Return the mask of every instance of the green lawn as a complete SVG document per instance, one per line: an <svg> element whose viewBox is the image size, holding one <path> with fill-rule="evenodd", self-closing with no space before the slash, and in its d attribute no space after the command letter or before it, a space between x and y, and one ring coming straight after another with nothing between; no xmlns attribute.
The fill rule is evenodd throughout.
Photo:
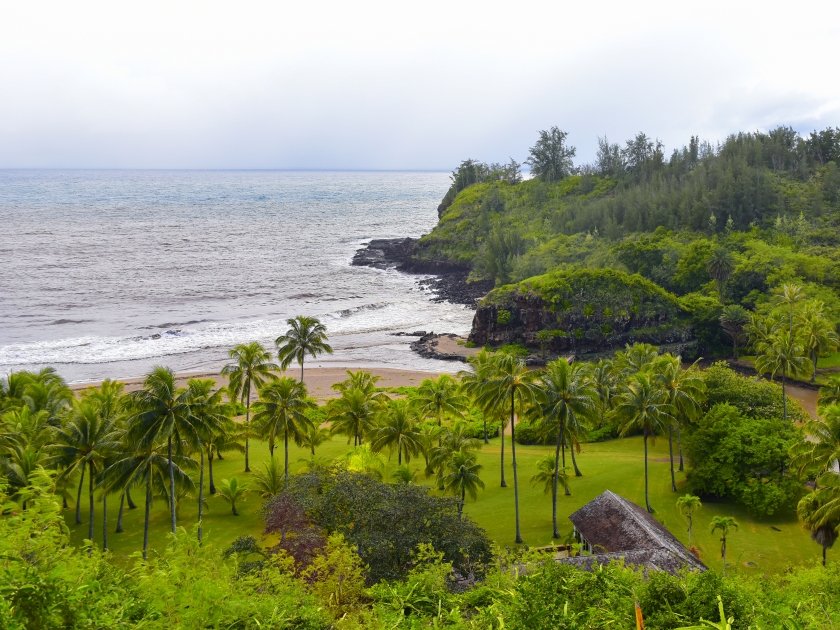
<svg viewBox="0 0 840 630"><path fill-rule="evenodd" d="M735 505L708 502L695 517L694 544L700 549L703 560L713 568L720 568L718 539L708 532L708 524L714 515L733 515L742 526L729 540L728 558L743 572L779 572L788 565L815 561L821 550L800 527L793 513L760 520L752 519L743 507ZM584 445L577 462L585 476L571 479L572 497L560 497L558 514L562 534L572 529L567 516L607 488L640 505L644 505L643 449L640 436L604 442ZM493 540L504 546L513 546L514 537L513 475L510 459L510 439L506 437L507 488L500 488L499 438L493 440L478 454L486 487L476 500L467 503L466 512L482 526ZM517 446L519 466L521 527L525 544L539 546L551 543L551 498L529 484L537 459L553 449L539 446ZM260 510L263 500L251 493L239 507L240 517L233 516L227 503L217 497L209 498L210 510L205 512L204 527L209 539L222 548L243 533L263 540ZM687 524L674 507L679 493L670 492L667 439L659 439L650 452L651 502L656 511L655 516L683 542L687 544ZM114 534L118 505L117 497L109 497L109 546L119 558L142 549L143 495L139 489L133 493L138 509L125 511L123 534ZM163 501L155 501L152 510L150 547L159 549L165 545L169 524L168 512ZM234 475L246 482L243 455L231 455L213 465L216 482ZM83 525L73 525L73 509L66 512L74 543L80 543L87 535L87 500L83 499ZM349 450L345 440L337 438L318 449L319 456L337 457ZM191 502L180 507L179 525L189 528L196 522L196 505ZM267 446L255 441L252 445L252 469L258 469L268 457ZM298 459L309 455L295 446L290 449L293 472L299 468ZM102 502L96 508L95 537L101 546ZM746 562L754 563L755 567L747 568ZM682 476L678 474L678 484L682 485ZM396 465L395 458L388 470Z"/></svg>

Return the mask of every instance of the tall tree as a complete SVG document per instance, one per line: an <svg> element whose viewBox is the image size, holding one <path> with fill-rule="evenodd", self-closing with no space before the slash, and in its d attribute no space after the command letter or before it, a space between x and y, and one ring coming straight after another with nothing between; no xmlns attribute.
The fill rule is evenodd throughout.
<svg viewBox="0 0 840 630"><path fill-rule="evenodd" d="M569 477L565 468L558 470L557 466L558 462L556 456L549 454L537 461L536 467L538 472L530 478L533 485L544 484L544 494L552 493L552 516L554 532L553 537L559 539L559 533L557 527L557 519L556 514L557 510L558 492L560 486L563 486L566 496L571 496L569 481Z"/></svg>
<svg viewBox="0 0 840 630"><path fill-rule="evenodd" d="M648 441L654 441L657 433L661 433L670 426L672 417L675 411L668 399L668 394L648 375L642 372L634 376L628 386L627 391L620 395L616 410L617 417L621 420L621 434L625 435L634 430L641 430L643 434L645 481L645 497L646 507L649 513L653 513L649 498Z"/></svg>
<svg viewBox="0 0 840 630"><path fill-rule="evenodd" d="M810 379L812 383L816 381L818 358L831 351L835 351L840 343L834 324L823 316L824 306L821 302L807 304L805 310L802 315L799 328L805 350L812 363L813 367Z"/></svg>
<svg viewBox="0 0 840 630"><path fill-rule="evenodd" d="M689 548L692 544L693 513L702 507L702 504L700 498L693 495L687 494L678 499L676 503L677 508L688 520L688 534Z"/></svg>
<svg viewBox="0 0 840 630"><path fill-rule="evenodd" d="M353 438L354 446L362 444L364 438L375 429L375 421L378 413L384 403L381 398L362 389L350 388L343 392L339 398L330 401L327 418L331 423L331 433L345 435Z"/></svg>
<svg viewBox="0 0 840 630"><path fill-rule="evenodd" d="M300 444L304 435L313 424L306 412L315 407L315 403L308 397L305 384L290 377L283 377L263 385L259 390L259 401L254 405L257 409L254 418L261 428L261 435L269 441L270 454L273 455L275 437L282 435L284 442L284 477L288 481L289 450L289 438Z"/></svg>
<svg viewBox="0 0 840 630"><path fill-rule="evenodd" d="M797 514L802 525L809 530L811 539L820 545L822 549L822 566L826 567L826 560L827 550L833 547L838 537L838 529L840 529L840 513L826 512L825 508L827 503L824 490L816 490L801 498L797 505Z"/></svg>
<svg viewBox="0 0 840 630"><path fill-rule="evenodd" d="M718 247L711 252L707 260L706 267L707 272L716 283L720 302L724 303L724 285L734 270L736 263L734 258L731 253L722 247Z"/></svg>
<svg viewBox="0 0 840 630"><path fill-rule="evenodd" d="M417 413L407 401L399 400L393 400L383 409L380 427L374 432L371 447L374 452L379 452L386 448L398 451L398 466L402 465L404 454L406 463L410 462L410 457L422 451L422 437L418 428L418 420Z"/></svg>
<svg viewBox="0 0 840 630"><path fill-rule="evenodd" d="M750 322L750 315L748 311L739 305L727 305L723 309L719 319L722 328L727 335L732 339L733 345L733 359L738 360L738 344L746 339L746 333L745 328Z"/></svg>
<svg viewBox="0 0 840 630"><path fill-rule="evenodd" d="M317 318L301 316L286 320L290 327L285 334L278 337L275 341L278 351L278 357L281 367L285 370L294 359L299 363L301 370L300 382L304 380L304 361L307 354L313 358L322 353L332 354L333 350L327 342L326 328Z"/></svg>
<svg viewBox="0 0 840 630"><path fill-rule="evenodd" d="M241 344L230 350L228 356L236 362L227 365L222 368L221 374L229 378L230 399L242 401L246 406L245 433L245 472L250 472L249 457L250 417L251 395L252 389L257 389L270 380L276 378L276 373L281 367L271 362L271 356L262 345L257 342L253 342L249 344Z"/></svg>
<svg viewBox="0 0 840 630"><path fill-rule="evenodd" d="M466 496L476 499L478 488L484 489L485 485L478 475L484 466L477 463L475 455L466 451L456 451L446 466L448 473L444 478L444 485L446 491L460 498L458 506L458 514L461 518Z"/></svg>
<svg viewBox="0 0 840 630"><path fill-rule="evenodd" d="M458 376L460 383L461 390L470 398L474 400L478 395L483 387L486 371L484 367L488 365L492 359L492 354L483 349L467 359L472 369L459 372ZM484 444L489 443L487 424L487 413L482 409L482 415L484 434ZM501 439L504 440L503 434Z"/></svg>
<svg viewBox="0 0 840 630"><path fill-rule="evenodd" d="M534 403L536 398L534 382L537 375L529 370L522 361L510 354L503 353L495 355L493 371L489 375L479 399L480 406L501 408L508 406L511 426L511 449L514 486L516 544L522 543L520 523L515 431L515 418L517 403L523 408Z"/></svg>
<svg viewBox="0 0 840 630"><path fill-rule="evenodd" d="M755 361L755 369L760 374L769 373L772 380L778 374L782 375L783 417L787 420L786 380L788 376L794 377L808 373L808 360L805 354L804 344L799 336L787 330L780 330L775 333L765 342L760 343L757 348L758 355Z"/></svg>
<svg viewBox="0 0 840 630"><path fill-rule="evenodd" d="M565 444L570 434L574 439L583 427L589 426L597 416L598 412L596 404L597 394L589 378L588 367L582 363L571 364L565 359L561 358L548 364L537 386L537 403L533 408L533 413L541 419L542 426L556 435L555 461L553 468L555 472L555 483L552 494L553 537L560 538L557 519L557 498L560 470L565 470ZM563 451L562 468L560 463L561 451ZM575 462L575 474L580 476ZM567 484L564 491L570 494ZM574 450L573 442L569 449Z"/></svg>
<svg viewBox="0 0 840 630"><path fill-rule="evenodd" d="M721 555L723 562L723 575L726 576L726 566L727 538L730 533L738 529L738 523L733 517L727 516L714 516L710 524L710 530L713 535L718 530L721 535L720 541L721 543Z"/></svg>
<svg viewBox="0 0 840 630"><path fill-rule="evenodd" d="M803 431L807 438L795 444L790 450L791 466L797 470L800 477L808 477L813 476L818 479L825 472L840 470L840 405L834 404L821 409L822 417L814 418L803 425Z"/></svg>
<svg viewBox="0 0 840 630"><path fill-rule="evenodd" d="M539 137L535 145L529 149L529 158L524 162L531 167L532 174L549 184L563 179L571 174L574 168L573 161L576 151L575 147L567 144L568 133L554 126L547 130L538 131Z"/></svg>
<svg viewBox="0 0 840 630"><path fill-rule="evenodd" d="M416 397L412 401L413 405L417 408L419 412L429 417L436 419L438 428L442 426L442 421L445 416L459 418L469 409L469 399L460 392L458 383L450 375L444 374L435 379L425 379L418 388Z"/></svg>

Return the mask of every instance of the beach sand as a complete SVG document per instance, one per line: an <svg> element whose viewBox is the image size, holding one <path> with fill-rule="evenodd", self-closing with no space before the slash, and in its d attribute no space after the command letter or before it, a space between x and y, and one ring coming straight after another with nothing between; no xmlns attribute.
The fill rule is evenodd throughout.
<svg viewBox="0 0 840 630"><path fill-rule="evenodd" d="M334 384L347 379L347 368L304 368L304 382L311 396L321 401L336 397L337 393L330 387ZM382 378L377 385L383 387L418 386L424 379L437 377L440 373L387 368L360 368ZM185 386L188 378L212 378L221 386L226 386L228 380L221 376L219 372L182 373L177 375L177 382L178 386ZM143 378L124 379L126 392L136 391L142 386ZM98 383L88 383L70 386L73 390L78 391L89 387L98 385ZM300 374L299 368L292 367L284 374L297 378Z"/></svg>

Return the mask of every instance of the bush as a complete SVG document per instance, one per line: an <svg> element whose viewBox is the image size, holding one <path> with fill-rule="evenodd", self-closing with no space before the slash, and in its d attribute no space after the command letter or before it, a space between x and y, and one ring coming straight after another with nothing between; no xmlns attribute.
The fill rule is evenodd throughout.
<svg viewBox="0 0 840 630"><path fill-rule="evenodd" d="M780 386L763 379L745 377L736 373L723 362L718 362L701 373L706 386L707 397L705 404L706 411L719 403L728 403L736 407L748 417L783 420L783 400ZM799 423L807 421L811 418L804 412L798 402L788 397L787 403L788 421Z"/></svg>
<svg viewBox="0 0 840 630"><path fill-rule="evenodd" d="M604 426L598 429L592 429L588 431L585 437L585 442L601 442L617 438L618 436L618 432L614 427L608 426Z"/></svg>
<svg viewBox="0 0 840 630"><path fill-rule="evenodd" d="M540 445L553 444L555 441L555 436L551 434L534 424L524 422L515 426L515 436L517 444L528 445Z"/></svg>
<svg viewBox="0 0 840 630"><path fill-rule="evenodd" d="M513 320L512 313L508 310L500 309L497 314L497 323L501 325L506 325L510 324Z"/></svg>
<svg viewBox="0 0 840 630"><path fill-rule="evenodd" d="M465 423L464 430L465 437L480 439L484 439L484 422L479 420ZM501 424L497 422L487 422L487 432L488 438L494 438L500 435Z"/></svg>

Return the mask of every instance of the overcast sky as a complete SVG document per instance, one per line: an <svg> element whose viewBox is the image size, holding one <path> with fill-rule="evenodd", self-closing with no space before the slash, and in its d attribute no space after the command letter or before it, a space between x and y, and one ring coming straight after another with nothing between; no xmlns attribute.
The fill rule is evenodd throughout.
<svg viewBox="0 0 840 630"><path fill-rule="evenodd" d="M840 2L626 2L429 2L319 2L311 0L256 2L28 2L0 0L0 168L57 167L86 168L205 168L450 169L467 156L487 161L524 160L539 130L555 125L569 132L580 162L592 160L598 135L622 142L641 130L662 140L668 152L695 134L715 142L738 130L768 129L783 123L804 132L840 124Z"/></svg>

